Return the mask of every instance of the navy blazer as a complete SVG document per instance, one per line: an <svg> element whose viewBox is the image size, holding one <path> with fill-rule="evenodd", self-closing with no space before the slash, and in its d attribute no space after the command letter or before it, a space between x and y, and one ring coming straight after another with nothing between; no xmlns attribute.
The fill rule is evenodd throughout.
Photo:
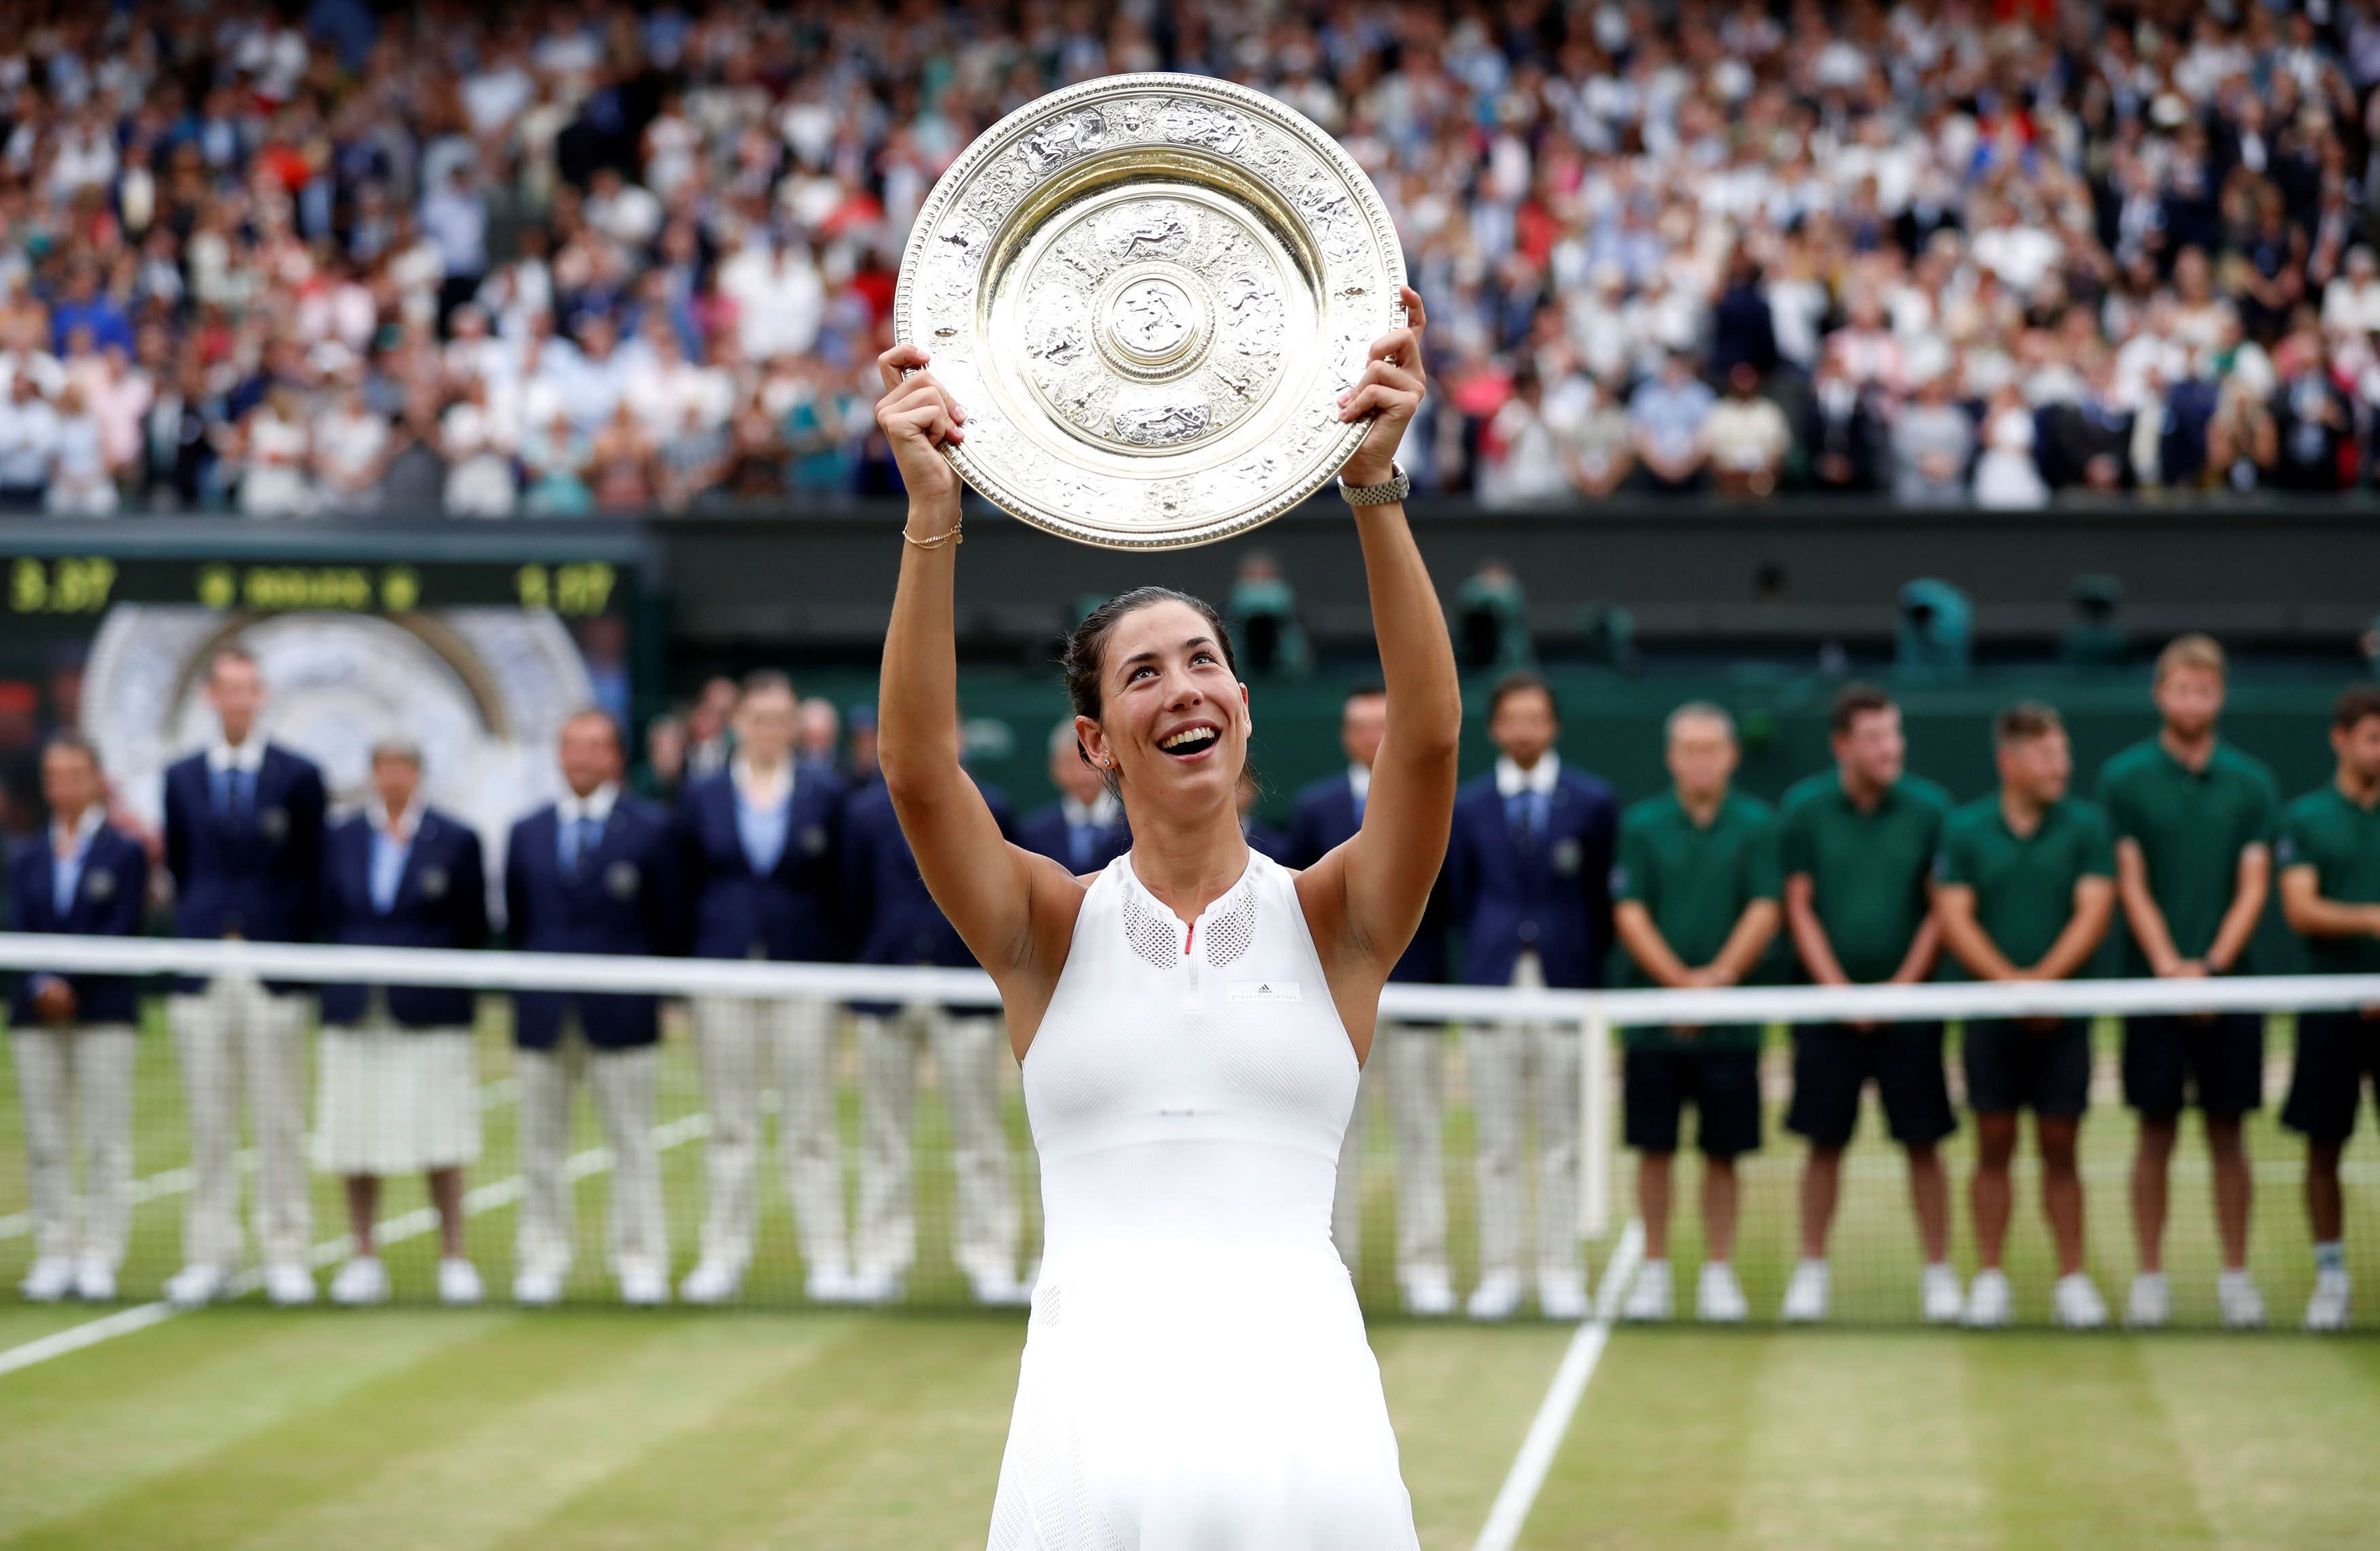
<svg viewBox="0 0 2380 1551"><path fill-rule="evenodd" d="M1077 867L1071 851L1071 838L1064 815L1063 803L1053 803L1027 816L1017 827L1014 842L1026 850L1052 858L1073 873L1085 875L1097 873L1131 848L1132 835L1119 807L1117 819L1097 831L1087 863Z"/></svg>
<svg viewBox="0 0 2380 1551"><path fill-rule="evenodd" d="M623 791L616 799L591 855L582 858L576 878L563 875L558 847L558 809L551 804L516 823L509 835L504 884L510 945L516 950L615 956L674 953L683 944L685 914L680 859L671 819L659 806ZM625 1048L654 1044L659 1038L657 1000L650 996L522 991L515 995L515 1040L525 1049L551 1049L560 1041L565 1011L576 1011L588 1042L598 1048Z"/></svg>
<svg viewBox="0 0 2380 1551"><path fill-rule="evenodd" d="M901 830L886 786L878 782L853 793L845 812L844 854L844 898L856 927L857 963L973 967L978 963L931 897L917 870L908 842ZM1008 800L998 789L978 781L978 785L1003 836L1014 837Z"/></svg>
<svg viewBox="0 0 2380 1551"><path fill-rule="evenodd" d="M479 949L489 936L485 871L480 838L466 823L433 807L424 807L400 875L393 906L385 915L375 908L370 895L371 819L361 813L334 827L326 837L322 891L323 940L337 944L442 949ZM467 1027L475 1022L476 994L467 988L400 986L386 988L387 1010L393 1022L407 1027ZM324 1024L353 1024L364 1018L369 996L362 985L327 985L321 990L321 1015Z"/></svg>
<svg viewBox="0 0 2380 1551"><path fill-rule="evenodd" d="M55 861L46 831L20 844L9 859L7 927L16 932L128 937L140 933L146 907L150 864L140 842L104 822L92 834L70 910L61 918L55 903ZM76 997L76 1023L137 1023L137 982L133 977L62 975ZM35 970L18 976L8 1001L10 1022L19 1029L42 1026L32 1007L32 983L44 976Z"/></svg>
<svg viewBox="0 0 2380 1551"><path fill-rule="evenodd" d="M824 764L802 761L795 765L785 844L771 872L756 876L741 841L733 777L724 770L691 782L681 795L675 819L686 885L695 911L690 952L698 957L833 962L844 958L840 864L844 784L834 769Z"/></svg>
<svg viewBox="0 0 2380 1551"><path fill-rule="evenodd" d="M1289 832L1253 818L1242 818L1242 828L1246 843L1254 850L1281 865L1288 866L1297 866L1291 859L1293 853L1293 840Z"/></svg>
<svg viewBox="0 0 2380 1551"><path fill-rule="evenodd" d="M1609 785L1564 764L1550 796L1545 833L1530 842L1513 832L1492 771L1463 785L1456 796L1446 870L1453 918L1466 938L1460 978L1465 984L1508 985L1523 948L1536 949L1548 986L1573 988L1603 986L1610 935L1609 876L1614 859L1617 809Z"/></svg>
<svg viewBox="0 0 2380 1551"><path fill-rule="evenodd" d="M1360 827L1352 786L1344 771L1304 788L1298 795L1288 839L1286 864L1301 869L1312 866L1330 851L1353 837ZM1446 979L1450 907L1446 870L1441 863L1413 939L1390 974L1390 980L1439 984Z"/></svg>
<svg viewBox="0 0 2380 1551"><path fill-rule="evenodd" d="M234 935L259 941L304 941L315 939L326 803L322 776L311 761L269 743L262 750L249 809L237 817L217 811L206 755L197 753L171 765L165 772L164 811L165 863L176 886L175 930L185 938L217 939ZM176 988L188 992L203 988L203 978L183 977ZM273 985L275 992L311 988Z"/></svg>

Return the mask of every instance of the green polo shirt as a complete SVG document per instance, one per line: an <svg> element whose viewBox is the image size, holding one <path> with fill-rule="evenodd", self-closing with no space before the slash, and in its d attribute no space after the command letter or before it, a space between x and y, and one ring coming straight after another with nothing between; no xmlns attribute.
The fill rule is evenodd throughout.
<svg viewBox="0 0 2380 1551"><path fill-rule="evenodd" d="M1856 807L1843 789L1838 772L1829 769L1795 784L1779 802L1779 861L1784 877L1808 875L1813 880L1814 907L1841 968L1855 984L1887 981L1900 966L1931 906L1927 885L1950 802L1943 789L1919 777L1906 775L1868 812Z"/></svg>
<svg viewBox="0 0 2380 1551"><path fill-rule="evenodd" d="M2186 959L2202 958L2210 948L2236 895L2240 855L2249 844L2272 842L2279 804L2277 783L2265 765L2219 741L2204 769L2192 772L2153 737L2116 754L2100 771L2097 796L2115 841L2132 840L2141 846L2150 894L2163 914L2176 951ZM2126 974L2139 976L2150 973L2146 957L2129 930L2125 935Z"/></svg>
<svg viewBox="0 0 2380 1551"><path fill-rule="evenodd" d="M2316 870L2318 894L2339 903L2380 903L2380 806L2368 809L2351 802L2334 782L2289 802L2281 818L2277 852L2277 869L2308 865ZM2380 974L2380 940L2371 938L2310 937L2305 939L2310 969L2322 974Z"/></svg>
<svg viewBox="0 0 2380 1551"><path fill-rule="evenodd" d="M1621 817L1611 891L1614 902L1632 901L1644 906L1672 951L1691 968L1717 958L1748 905L1758 900L1776 901L1779 891L1772 812L1764 802L1730 792L1707 826L1696 825L1673 793L1632 805ZM1698 1038L1706 1043L1756 1048L1762 1033L1758 1024L1714 1027ZM1631 1027L1622 1034L1626 1044L1668 1045L1674 1037L1666 1027ZM1656 982L1622 949L1622 985L1647 987Z"/></svg>
<svg viewBox="0 0 2380 1551"><path fill-rule="evenodd" d="M1974 891L1976 922L2004 956L2021 969L2034 965L2050 951L2073 915L2076 883L2084 877L2113 878L2112 847L2104 817L2094 804L2069 797L2048 806L2032 834L2020 838L2008 825L1998 794L1954 810L1946 822L1936 874L1939 884L1967 886Z"/></svg>

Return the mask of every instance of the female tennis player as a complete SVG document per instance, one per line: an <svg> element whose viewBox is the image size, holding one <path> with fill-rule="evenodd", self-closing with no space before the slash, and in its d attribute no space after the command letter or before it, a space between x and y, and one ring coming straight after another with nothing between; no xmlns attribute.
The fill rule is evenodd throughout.
<svg viewBox="0 0 2380 1551"><path fill-rule="evenodd" d="M1336 1164L1385 978L1415 931L1448 840L1461 716L1456 672L1438 599L1407 525L1393 455L1424 393L1421 297L1405 289L1408 325L1378 339L1339 415L1370 427L1342 475L1363 550L1390 709L1359 833L1302 873L1283 868L1246 846L1234 799L1252 730L1249 698L1214 608L1160 587L1127 591L1091 612L1068 640L1064 664L1081 755L1115 784L1135 836L1130 853L1088 878L1007 843L959 759L953 615L960 484L941 448L965 439L966 419L914 345L885 352L879 413L910 496L903 563L882 665L880 760L926 884L1001 990L1041 1167L1046 1244L989 1540L992 1551L1390 1551L1418 1544L1378 1373L1348 1277L1329 1238Z"/></svg>

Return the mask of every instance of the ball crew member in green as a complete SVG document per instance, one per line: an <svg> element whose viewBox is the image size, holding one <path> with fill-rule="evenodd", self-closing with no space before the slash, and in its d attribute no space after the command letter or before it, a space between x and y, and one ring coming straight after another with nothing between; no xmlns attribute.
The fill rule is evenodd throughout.
<svg viewBox="0 0 2380 1551"><path fill-rule="evenodd" d="M2311 969L2321 974L2380 974L2380 686L2360 685L2344 692L2336 703L2330 737L2338 762L2332 782L2292 802L2283 813L2277 851L2280 895L2289 926L2305 938ZM2380 1095L2380 1006L2305 1012L2299 1016L2295 1066L2282 1121L2307 1138L2306 1199L2317 1267L2315 1287L2303 1316L2309 1330L2337 1330L2349 1321L2350 1286L2344 1254L2340 1155L2352 1132L2363 1087L2368 1081Z"/></svg>
<svg viewBox="0 0 2380 1551"><path fill-rule="evenodd" d="M1940 938L1931 913L1930 877L1949 801L1940 787L1906 772L1900 710L1880 689L1853 684L1837 694L1830 718L1835 769L1809 777L1789 791L1779 805L1779 844L1786 919L1804 971L1817 985L1916 984L1931 975ZM1790 1279L1779 1317L1803 1323L1826 1317L1830 1297L1828 1242L1839 1193L1841 1158L1855 1127L1862 1093L1871 1080L1878 1088L1890 1135L1907 1153L1912 1202L1925 1257L1920 1293L1926 1319L1944 1324L1961 1316L1964 1293L1948 1259L1949 1187L1937 1145L1956 1129L1943 1067L1943 1027L1938 1022L1808 1024L1796 1028L1793 1092L1785 1124L1810 1143L1801 1190L1801 1259Z"/></svg>
<svg viewBox="0 0 2380 1551"><path fill-rule="evenodd" d="M1755 966L1779 927L1779 907L1772 815L1766 804L1730 789L1739 753L1732 718L1717 705L1692 701L1672 712L1667 722L1667 762L1674 782L1672 793L1633 805L1622 815L1612 888L1615 932L1628 954L1627 984L1694 988L1735 986ZM1740 1322L1748 1309L1731 1264L1738 1195L1735 1157L1757 1148L1760 1139L1759 1025L1629 1028L1624 1073L1626 1144L1640 1153L1636 1189L1645 1240L1645 1258L1621 1311L1630 1320L1666 1320L1671 1313L1672 1288L1668 1255L1671 1162L1679 1139L1681 1109L1690 1100L1696 1109L1696 1143L1705 1158L1702 1189L1705 1254L1697 1284L1696 1316L1707 1321Z"/></svg>
<svg viewBox="0 0 2380 1551"><path fill-rule="evenodd" d="M2269 884L2278 789L2265 765L2217 740L2216 724L2225 696L2225 658L2218 644L2194 634L2172 641L2157 660L2153 694L2163 722L2159 734L2116 754L2101 770L2098 795L2115 838L2119 894L2130 929L2125 974L2180 979L2225 975L2238 968L2262 912ZM2127 1324L2153 1328L2170 1317L2170 1293L2161 1260L2170 1161L2185 1101L2193 1098L2204 1118L2223 1266L2216 1287L2224 1324L2242 1328L2265 1323L2264 1301L2246 1266L2252 1182L2240 1121L2263 1103L2264 1018L2255 1012L2128 1018L2122 1056L2125 1097L2141 1121L2131 1187L2139 1264L2127 1303Z"/></svg>
<svg viewBox="0 0 2380 1551"><path fill-rule="evenodd" d="M1967 971L1982 981L2052 981L2070 978L2083 970L2109 929L2114 898L2111 847L2103 814L2093 805L2068 795L2072 766L2068 738L2056 710L2029 701L2003 709L1994 725L1999 791L1955 811L1948 820L1937 863L1935 907L1946 947ZM1968 1097L1976 1120L1978 1158L1970 1191L1980 1266L1968 1290L1964 1322L1978 1328L2007 1326L2013 1316L2011 1291L2000 1262L2011 1209L2010 1170L2022 1109L2032 1109L2043 1166L2042 1196L2059 1266L2052 1307L2060 1326L2092 1329L2106 1323L2107 1307L2083 1266L2082 1191L2076 1162L2079 1127L2087 1106L2092 1058L2087 1018L1968 1021L1962 1043Z"/></svg>

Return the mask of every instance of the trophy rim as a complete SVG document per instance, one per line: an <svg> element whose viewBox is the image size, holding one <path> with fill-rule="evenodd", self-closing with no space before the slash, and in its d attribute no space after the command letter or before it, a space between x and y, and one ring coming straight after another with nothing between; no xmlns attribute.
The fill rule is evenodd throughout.
<svg viewBox="0 0 2380 1551"><path fill-rule="evenodd" d="M1194 96L1249 112L1293 136L1335 173L1373 233L1390 285L1391 319L1402 318L1402 291L1408 282L1402 245L1386 205L1368 175L1327 130L1285 103L1236 82L1180 72L1135 72L1100 77L1044 94L1009 112L978 136L944 170L917 211L899 264L892 317L894 344L914 344L914 291L931 236L978 167L1003 151L1026 127L1068 109L1119 96L1160 92ZM1370 421L1347 421L1310 473L1226 521L1187 532L1136 534L1089 526L1045 509L1015 491L970 454L965 443L941 449L968 486L1008 515L1063 538L1101 548L1141 551L1195 548L1248 532L1304 503L1328 485L1360 445Z"/></svg>

